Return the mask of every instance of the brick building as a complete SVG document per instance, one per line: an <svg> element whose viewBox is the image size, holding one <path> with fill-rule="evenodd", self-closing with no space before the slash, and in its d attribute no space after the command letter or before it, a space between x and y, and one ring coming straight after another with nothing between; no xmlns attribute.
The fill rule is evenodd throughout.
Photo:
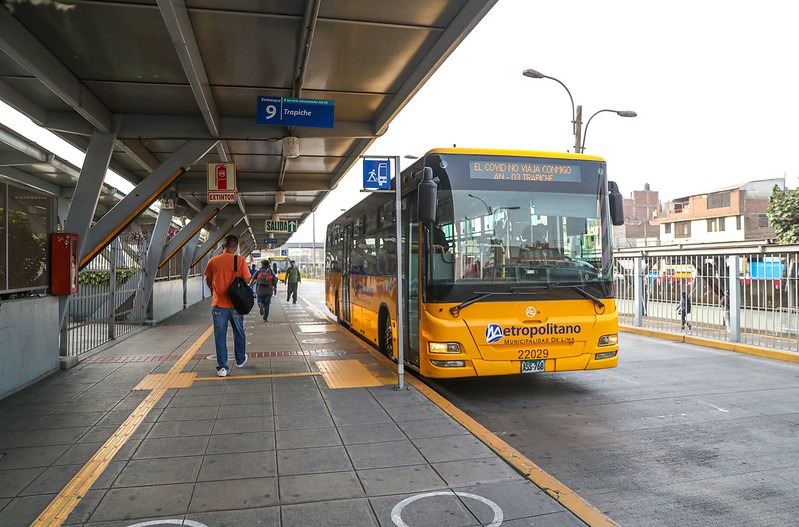
<svg viewBox="0 0 799 527"><path fill-rule="evenodd" d="M770 239L774 237L774 230L770 225L766 214L769 204L769 198L775 185L783 188L784 180L780 178L754 181L699 194L683 197L667 202L663 212L651 222L660 229L660 240L662 245L700 243L726 242Z"/></svg>

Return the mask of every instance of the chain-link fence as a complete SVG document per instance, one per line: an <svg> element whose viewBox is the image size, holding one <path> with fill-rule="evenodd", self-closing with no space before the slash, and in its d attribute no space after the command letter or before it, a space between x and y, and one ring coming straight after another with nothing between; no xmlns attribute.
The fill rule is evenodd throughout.
<svg viewBox="0 0 799 527"><path fill-rule="evenodd" d="M615 283L621 324L669 332L684 332L703 337L783 350L799 352L799 248L792 246L765 246L757 250L680 251L674 248L643 251L633 255L616 254Z"/></svg>

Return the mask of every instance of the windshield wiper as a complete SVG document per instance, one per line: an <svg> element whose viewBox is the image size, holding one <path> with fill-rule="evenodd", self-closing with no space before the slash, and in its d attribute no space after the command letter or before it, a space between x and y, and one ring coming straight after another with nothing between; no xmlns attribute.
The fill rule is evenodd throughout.
<svg viewBox="0 0 799 527"><path fill-rule="evenodd" d="M488 297L495 295L509 295L516 294L516 291L498 292L485 292L475 291L474 290L473 294L480 295L451 308L449 311L451 315L457 318L461 310L462 309Z"/></svg>
<svg viewBox="0 0 799 527"><path fill-rule="evenodd" d="M592 295L579 286L575 285L562 284L558 283L553 283L555 284L550 284L549 288L569 288L573 290L585 298L593 301L599 307L604 309L605 305L600 299Z"/></svg>
<svg viewBox="0 0 799 527"><path fill-rule="evenodd" d="M604 303L598 298L590 294L579 286L573 285L555 283L546 285L534 286L512 287L509 291L489 292L474 291L473 294L480 295L453 307L449 311L451 315L457 318L462 309L491 296L498 295L509 295L530 294L539 293L539 289L570 288L585 298L591 300L601 308L605 307Z"/></svg>

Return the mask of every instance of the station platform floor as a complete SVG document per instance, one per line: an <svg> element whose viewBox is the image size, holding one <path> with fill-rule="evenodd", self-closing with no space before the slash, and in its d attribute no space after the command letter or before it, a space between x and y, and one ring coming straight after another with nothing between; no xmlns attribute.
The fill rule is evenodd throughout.
<svg viewBox="0 0 799 527"><path fill-rule="evenodd" d="M534 484L525 460L509 463L494 442L460 424L454 411L415 380L404 390L396 390L396 369L361 340L329 319L323 304L302 299L295 305L275 296L268 322L263 324L256 308L245 319L249 359L243 368L235 368L229 331L230 376L217 377L209 299L153 327L143 329L82 359L76 367L56 373L0 401L0 526L11 527L34 525L51 526L133 527L184 525L193 527L308 526L545 526L616 525L597 511L568 505L568 491Z"/></svg>

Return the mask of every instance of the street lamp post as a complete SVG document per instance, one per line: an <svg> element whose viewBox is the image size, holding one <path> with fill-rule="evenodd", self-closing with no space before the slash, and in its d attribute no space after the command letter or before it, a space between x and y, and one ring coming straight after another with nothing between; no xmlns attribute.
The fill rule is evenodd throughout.
<svg viewBox="0 0 799 527"><path fill-rule="evenodd" d="M622 117L635 117L637 114L633 111L620 111L605 109L595 112L589 119L585 127L585 134L582 133L582 105L575 106L573 97L570 91L563 82L556 78L541 73L536 70L527 68L523 71L523 75L530 78L539 79L544 78L552 80L560 84L567 92L570 98L572 109L572 115L573 133L575 141L574 148L575 153L584 153L584 141L591 119L599 113L611 111Z"/></svg>
<svg viewBox="0 0 799 527"><path fill-rule="evenodd" d="M604 109L596 112L589 118L585 126L582 141L580 153L583 153L585 148L585 140L587 136L587 132L591 121L594 117L600 113L607 112L611 112L615 113L619 116L624 117L636 117L637 113L629 110L621 111L609 109Z"/></svg>

